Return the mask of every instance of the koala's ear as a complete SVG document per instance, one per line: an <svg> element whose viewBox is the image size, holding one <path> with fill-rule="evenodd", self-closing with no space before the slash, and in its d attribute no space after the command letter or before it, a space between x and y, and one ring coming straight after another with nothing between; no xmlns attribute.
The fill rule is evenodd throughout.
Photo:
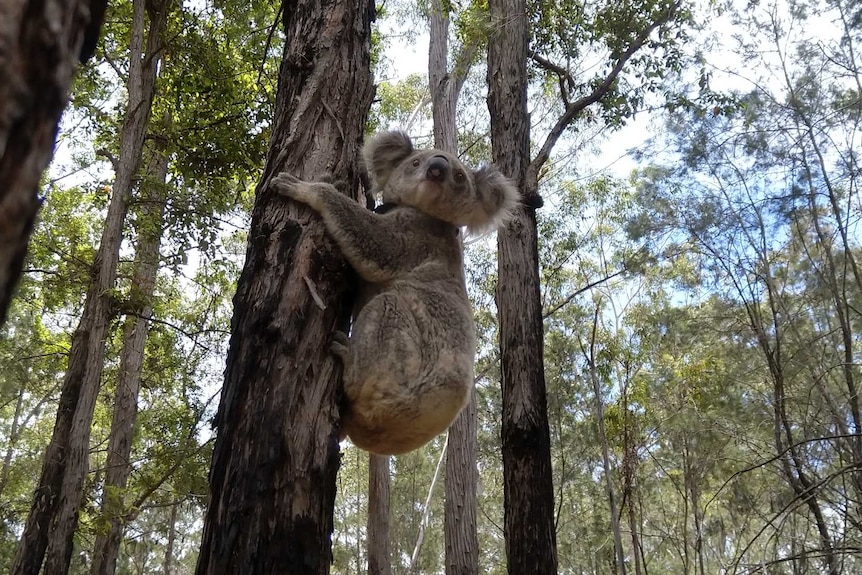
<svg viewBox="0 0 862 575"><path fill-rule="evenodd" d="M520 198L520 194L514 182L500 173L494 165L487 165L473 172L473 181L476 192L476 201L468 217L466 224L469 231L474 233L496 228L506 221L510 216Z"/></svg>
<svg viewBox="0 0 862 575"><path fill-rule="evenodd" d="M411 141L408 135L400 131L390 131L380 133L372 137L365 145L363 155L366 167L373 182L374 191L382 191L389 179L394 169L402 162L413 153L414 149Z"/></svg>

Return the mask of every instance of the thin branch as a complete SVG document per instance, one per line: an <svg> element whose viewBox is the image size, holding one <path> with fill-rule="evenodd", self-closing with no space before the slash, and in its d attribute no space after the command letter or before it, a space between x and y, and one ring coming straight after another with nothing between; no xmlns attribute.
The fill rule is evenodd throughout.
<svg viewBox="0 0 862 575"><path fill-rule="evenodd" d="M544 142L537 155L529 165L527 171L527 187L538 180L538 174L540 169L548 159L552 149L564 131L584 109L598 101L608 93L625 65L638 50L645 45L649 37L655 29L669 21L676 12L679 3L674 3L664 14L642 31L619 57L610 72L601 83L589 94L567 105L566 110L553 127Z"/></svg>
<svg viewBox="0 0 862 575"><path fill-rule="evenodd" d="M804 504L811 499L816 491L836 478L841 476L849 472L862 472L858 464L854 463L839 469L808 485L781 508L768 520L746 544L739 553L733 563L733 574L738 571L742 559L757 539L771 526L776 519L796 506ZM831 546L823 551L825 558L831 557L830 550L834 550Z"/></svg>
<svg viewBox="0 0 862 575"><path fill-rule="evenodd" d="M537 53L533 53L530 58L542 68L557 75L558 79L561 97L567 108L570 104L569 97L570 92L576 84L573 78L567 69L554 63Z"/></svg>
<svg viewBox="0 0 862 575"><path fill-rule="evenodd" d="M410 565L408 572L412 574L417 572L418 560L418 556L424 540L424 535L430 519L430 508L433 492L437 482L445 455L447 451L448 441L448 434L441 451L429 489L419 527L419 531L414 549L411 556Z"/></svg>
<svg viewBox="0 0 862 575"><path fill-rule="evenodd" d="M777 454L765 460L741 470L737 471L727 478L704 506L704 514L710 505L721 493L727 485L737 477L765 466L781 458L790 451L805 444L817 442L858 437L862 434L857 433L855 434L850 433L819 437L802 440L788 446Z"/></svg>
<svg viewBox="0 0 862 575"><path fill-rule="evenodd" d="M577 297L587 291L597 286L625 273L626 269L624 268L605 277L590 283L578 289L565 298L558 304L543 313L543 319L546 319L567 305Z"/></svg>
<svg viewBox="0 0 862 575"><path fill-rule="evenodd" d="M117 171L118 169L118 161L116 157L111 154L111 152L104 148L99 148L96 152L96 156L101 156L109 160L112 165L114 170Z"/></svg>
<svg viewBox="0 0 862 575"><path fill-rule="evenodd" d="M456 55L454 64L450 74L450 79L453 83L452 88L455 94L460 94L467 77L476 57L481 41L479 38L475 38L462 46Z"/></svg>
<svg viewBox="0 0 862 575"><path fill-rule="evenodd" d="M276 28L281 20L284 8L284 2L280 2L279 9L272 24L269 28L260 66L258 71L257 84L260 84L264 73L264 69L268 52L271 46L272 41Z"/></svg>

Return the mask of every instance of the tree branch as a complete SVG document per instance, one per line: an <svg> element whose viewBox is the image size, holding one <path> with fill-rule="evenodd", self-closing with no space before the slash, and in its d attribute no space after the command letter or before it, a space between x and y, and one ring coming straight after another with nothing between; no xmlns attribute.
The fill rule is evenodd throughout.
<svg viewBox="0 0 862 575"><path fill-rule="evenodd" d="M567 69L554 63L537 53L533 53L530 58L540 67L549 72L556 74L558 78L561 96L566 107L570 106L569 97L570 91L574 88L576 84L573 78Z"/></svg>
<svg viewBox="0 0 862 575"><path fill-rule="evenodd" d="M627 270L624 268L613 273L605 277L590 283L583 287L578 289L565 298L559 303L552 308L543 313L543 319L546 319L571 302L575 298L585 292L624 273Z"/></svg>
<svg viewBox="0 0 862 575"><path fill-rule="evenodd" d="M451 73L452 88L455 94L460 94L461 91L474 61L481 42L479 38L471 38L469 42L462 45L456 56Z"/></svg>
<svg viewBox="0 0 862 575"><path fill-rule="evenodd" d="M551 151L566 128L589 106L603 98L610 90L625 65L638 50L644 46L653 31L670 20L676 12L679 2L672 5L650 25L643 30L617 59L612 69L602 82L594 88L592 92L567 105L565 111L550 131L538 153L527 168L526 185L527 191L538 184L538 172L549 157ZM561 69L546 60L551 69Z"/></svg>

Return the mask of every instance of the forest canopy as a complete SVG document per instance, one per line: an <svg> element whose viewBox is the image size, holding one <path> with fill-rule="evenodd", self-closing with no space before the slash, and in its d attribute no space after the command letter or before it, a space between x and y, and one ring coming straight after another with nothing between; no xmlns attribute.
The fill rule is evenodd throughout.
<svg viewBox="0 0 862 575"><path fill-rule="evenodd" d="M862 145L862 5L844 0L766 0L759 2L585 2L527 1L529 146L523 191L545 200L535 212L557 571L574 574L850 574L862 571L862 416L858 346L862 346L859 156ZM0 333L0 569L11 570L39 499L34 493L69 398L64 382L84 345L79 325L103 317L101 345L86 352L93 381L89 418L64 448L85 458L68 549L48 538L41 553L71 556L67 573L194 573L201 544L218 407L231 331L232 302L245 260L252 209L273 133L285 16L276 3L201 0L193 3L110 2L96 54L78 70L51 166L42 179L43 204L33 231L24 270ZM466 238L466 273L478 334L476 381L477 562L480 573L507 573L502 436L503 403L496 243L488 236ZM377 4L370 57L376 90L364 133L398 127L429 147L437 136L425 49L433 14L427 4L396 0ZM392 573L444 573L444 482L438 479L446 435L390 462L389 542ZM493 33L487 2L439 2L448 20L446 68L458 82L452 139L460 157L472 166L492 161L488 42ZM335 498L332 573L366 573L369 505L367 454L344 442ZM104 280L108 238L116 254L110 286Z"/></svg>

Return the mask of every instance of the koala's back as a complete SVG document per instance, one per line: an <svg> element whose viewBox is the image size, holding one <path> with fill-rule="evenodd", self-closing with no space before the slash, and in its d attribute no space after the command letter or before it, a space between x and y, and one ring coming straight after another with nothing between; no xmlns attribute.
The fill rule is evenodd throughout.
<svg viewBox="0 0 862 575"><path fill-rule="evenodd" d="M347 364L344 379L349 408L345 416L345 432L357 446L380 453L402 453L417 448L445 430L467 402L473 381L473 366L475 350L475 330L463 276L461 249L456 228L410 208L401 208L391 216L414 232L418 241L411 241L408 233L400 257L411 264L402 273L385 283L366 283L361 286L351 334L350 360Z"/></svg>

